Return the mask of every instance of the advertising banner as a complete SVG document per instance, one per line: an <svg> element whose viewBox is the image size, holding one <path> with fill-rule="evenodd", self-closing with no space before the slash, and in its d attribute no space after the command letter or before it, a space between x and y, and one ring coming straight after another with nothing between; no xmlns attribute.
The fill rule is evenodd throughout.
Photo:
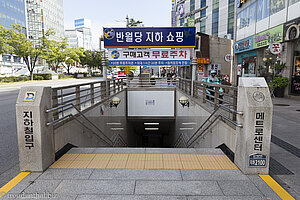
<svg viewBox="0 0 300 200"><path fill-rule="evenodd" d="M183 47L190 48L195 47L195 37L196 31L195 27L163 27L161 28L104 28L104 47L107 48L153 48L174 47L185 48Z"/></svg>
<svg viewBox="0 0 300 200"><path fill-rule="evenodd" d="M235 42L234 47L234 52L235 54L240 53L246 51L252 50L253 48L253 36L246 38L242 40Z"/></svg>
<svg viewBox="0 0 300 200"><path fill-rule="evenodd" d="M108 53L109 65L112 66L129 66L127 65L134 66L190 66L190 50L186 49L175 50L165 49L161 49L155 50L151 49L149 50L109 50Z"/></svg>
<svg viewBox="0 0 300 200"><path fill-rule="evenodd" d="M290 21L284 24L284 41L288 41L292 40L297 39L300 37L300 18L297 18L297 19Z"/></svg>
<svg viewBox="0 0 300 200"><path fill-rule="evenodd" d="M253 39L253 47L254 49L263 47L268 46L273 43L275 42L279 42L279 43L283 41L283 24L268 30L255 35Z"/></svg>

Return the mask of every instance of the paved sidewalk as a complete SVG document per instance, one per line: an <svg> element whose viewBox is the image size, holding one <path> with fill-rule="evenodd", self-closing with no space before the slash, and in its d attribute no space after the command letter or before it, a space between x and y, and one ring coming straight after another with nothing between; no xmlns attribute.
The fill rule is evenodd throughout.
<svg viewBox="0 0 300 200"><path fill-rule="evenodd" d="M271 146L271 160L270 175L286 190L296 199L300 199L300 98L293 99L281 98L274 98L273 103L274 107L273 112L272 141Z"/></svg>
<svg viewBox="0 0 300 200"><path fill-rule="evenodd" d="M214 199L231 199L240 200L255 199L259 200L270 199L275 200L280 199L274 191L258 176L248 176L244 175L237 169L155 169L69 169L53 169L50 168L43 173L32 173L24 179L8 193L2 199L13 199L19 195L20 197L32 194L41 195L47 195L57 199L71 199L90 200L94 199L111 200L168 200L175 199L179 200ZM218 149L155 149L133 148L120 149L116 148L108 148L86 149L80 148L70 150L69 154L156 154L163 154L223 155L222 151Z"/></svg>

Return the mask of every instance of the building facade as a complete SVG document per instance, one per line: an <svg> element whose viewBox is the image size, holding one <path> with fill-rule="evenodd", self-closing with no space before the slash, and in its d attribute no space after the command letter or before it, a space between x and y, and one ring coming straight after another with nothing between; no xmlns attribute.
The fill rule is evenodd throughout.
<svg viewBox="0 0 300 200"><path fill-rule="evenodd" d="M189 26L189 22L191 21L195 23L196 31L210 35L216 36L228 39L233 39L234 29L234 11L235 13L234 4L234 0L180 0L174 0L173 4L172 13L172 25L177 27L180 26Z"/></svg>
<svg viewBox="0 0 300 200"><path fill-rule="evenodd" d="M32 41L37 42L47 30L52 29L57 33L49 39L59 40L62 37L64 37L64 29L63 6L63 0L53 0L49 1L41 0L26 0L26 4L27 10L26 9L27 17L27 28L28 38Z"/></svg>
<svg viewBox="0 0 300 200"><path fill-rule="evenodd" d="M286 89L285 94L300 94L300 41L299 37L300 13L300 0L237 0L236 9L236 35L234 47L236 70L236 77L242 76L245 77L249 77L262 76L262 71L266 66L268 61L275 58L278 63L285 63L286 67L281 74L282 76L290 78L291 85ZM275 55L270 53L274 44L279 43L282 45L282 49L280 53Z"/></svg>
<svg viewBox="0 0 300 200"><path fill-rule="evenodd" d="M91 25L91 21L87 19L83 18L79 19L77 19L74 21L75 25L75 30L82 33L83 42L83 46L78 46L81 47L82 47L87 50L91 50L92 48L92 40Z"/></svg>
<svg viewBox="0 0 300 200"><path fill-rule="evenodd" d="M78 47L83 47L83 32L75 30L65 30L65 37L69 38L68 39L68 46L71 47L75 47L80 48Z"/></svg>
<svg viewBox="0 0 300 200"><path fill-rule="evenodd" d="M26 21L25 4L24 0L0 0L0 25L1 25L6 28L13 28L12 26L13 24L17 24L21 25L24 29L24 33L26 34ZM24 67L25 65L22 58L17 57L19 56L11 55L0 55L0 75L10 76L14 75L16 71Z"/></svg>

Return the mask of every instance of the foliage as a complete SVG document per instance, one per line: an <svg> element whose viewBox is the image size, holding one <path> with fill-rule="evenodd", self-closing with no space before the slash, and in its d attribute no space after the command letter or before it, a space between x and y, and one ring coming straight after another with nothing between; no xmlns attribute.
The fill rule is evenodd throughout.
<svg viewBox="0 0 300 200"><path fill-rule="evenodd" d="M11 76L13 77L0 77L0 82L6 82L4 83L14 82L29 81L30 79L30 77L15 77Z"/></svg>
<svg viewBox="0 0 300 200"><path fill-rule="evenodd" d="M274 78L271 84L272 84L274 88L284 88L289 85L290 81L289 78L285 77L274 77Z"/></svg>
<svg viewBox="0 0 300 200"><path fill-rule="evenodd" d="M52 80L52 74L50 73L33 73L33 79L36 80ZM38 79L35 77L39 77L39 76L43 78L42 79Z"/></svg>
<svg viewBox="0 0 300 200"><path fill-rule="evenodd" d="M23 58L27 66L27 68L30 73L31 80L33 80L33 72L38 58L44 54L47 50L51 44L51 42L49 39L50 36L55 34L55 32L51 29L48 30L36 43L31 41L24 35L22 26L20 25L13 25L14 29L5 29L5 36L7 44L8 45L12 48L12 53L13 53L18 56Z"/></svg>
<svg viewBox="0 0 300 200"><path fill-rule="evenodd" d="M82 65L86 65L91 69L98 69L102 70L103 66L102 65L103 52L102 52L95 50L86 50L85 52L84 50L84 55L80 57L80 62Z"/></svg>
<svg viewBox="0 0 300 200"><path fill-rule="evenodd" d="M74 75L71 75L59 74L59 79L65 79L74 78Z"/></svg>
<svg viewBox="0 0 300 200"><path fill-rule="evenodd" d="M83 57L84 57L83 48L69 47L67 47L66 50L66 58L64 67L66 68L68 74L70 74L70 70L72 69L76 62L80 62L80 58Z"/></svg>
<svg viewBox="0 0 300 200"><path fill-rule="evenodd" d="M56 73L57 73L57 71L59 64L65 62L66 58L66 49L68 45L67 40L67 38L61 38L61 41L50 41L47 49L42 56L42 58L46 60L47 62Z"/></svg>
<svg viewBox="0 0 300 200"><path fill-rule="evenodd" d="M129 27L134 27L138 26L138 25L143 23L144 22L137 20L136 22L133 18L129 19L128 26Z"/></svg>
<svg viewBox="0 0 300 200"><path fill-rule="evenodd" d="M13 53L13 48L9 45L7 44L9 44L9 40L11 39L8 34L8 30L6 29L0 24L0 54L7 53Z"/></svg>

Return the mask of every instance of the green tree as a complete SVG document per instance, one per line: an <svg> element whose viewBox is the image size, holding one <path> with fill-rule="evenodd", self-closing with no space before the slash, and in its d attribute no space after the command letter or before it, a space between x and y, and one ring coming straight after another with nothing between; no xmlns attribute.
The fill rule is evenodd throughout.
<svg viewBox="0 0 300 200"><path fill-rule="evenodd" d="M13 49L9 44L9 40L11 39L8 34L8 30L5 28L0 24L0 54L8 53L10 53L8 54L13 53Z"/></svg>
<svg viewBox="0 0 300 200"><path fill-rule="evenodd" d="M8 44L13 49L13 53L18 56L23 58L27 66L27 68L30 73L31 80L33 80L33 72L38 58L43 55L44 52L46 52L51 42L49 39L50 36L55 34L55 32L51 29L47 30L45 34L41 37L37 43L35 43L31 41L22 33L23 29L20 25L13 25L14 29L7 29L6 35Z"/></svg>
<svg viewBox="0 0 300 200"><path fill-rule="evenodd" d="M143 22L138 20L136 21L135 22L134 18L130 18L128 23L127 26L130 27L137 27L138 25L143 23Z"/></svg>
<svg viewBox="0 0 300 200"><path fill-rule="evenodd" d="M49 65L51 66L52 70L54 70L57 74L57 70L60 64L66 61L66 49L68 45L67 38L62 38L61 41L54 41L54 40L50 42L47 50L42 57L42 58L46 60Z"/></svg>
<svg viewBox="0 0 300 200"><path fill-rule="evenodd" d="M68 74L70 74L70 70L75 66L73 65L77 62L80 62L80 58L83 58L85 56L84 53L83 48L69 47L67 47L66 50L66 57L65 64L64 66L67 71Z"/></svg>
<svg viewBox="0 0 300 200"><path fill-rule="evenodd" d="M91 69L100 69L102 72L102 64L103 52L102 52L95 50L88 50L84 51L84 56L80 58L81 63L82 65L86 65Z"/></svg>

